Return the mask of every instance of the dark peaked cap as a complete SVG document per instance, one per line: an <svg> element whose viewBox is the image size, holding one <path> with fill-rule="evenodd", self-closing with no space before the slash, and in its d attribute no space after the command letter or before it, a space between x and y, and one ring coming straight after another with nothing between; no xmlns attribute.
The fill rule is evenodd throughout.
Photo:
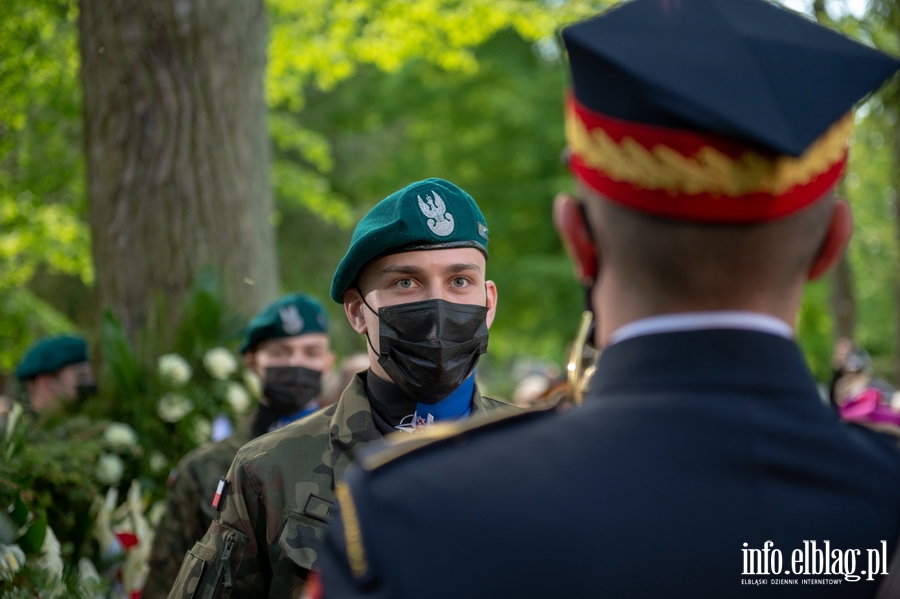
<svg viewBox="0 0 900 599"><path fill-rule="evenodd" d="M590 109L615 118L654 125L720 134L782 154L798 156L861 98L875 88L900 67L899 61L763 0L630 0L600 16L566 28L562 33L570 58L575 99Z"/></svg>

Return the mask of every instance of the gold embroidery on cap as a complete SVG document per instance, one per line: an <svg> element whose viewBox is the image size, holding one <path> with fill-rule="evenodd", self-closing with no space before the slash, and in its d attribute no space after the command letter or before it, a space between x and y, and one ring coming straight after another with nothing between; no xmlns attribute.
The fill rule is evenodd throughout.
<svg viewBox="0 0 900 599"><path fill-rule="evenodd" d="M358 578L364 576L368 569L357 513L350 491L344 484L337 484L335 491L341 510L348 561L353 575Z"/></svg>
<svg viewBox="0 0 900 599"><path fill-rule="evenodd" d="M689 158L660 143L649 150L632 138L627 136L617 143L601 128L589 131L572 108L566 110L566 139L571 149L588 167L602 172L615 181L631 183L646 189L693 195L703 193L733 197L760 192L778 196L797 186L807 183L842 159L846 151L853 125L852 117L849 113L836 122L799 157L781 156L771 158L749 149L736 160L708 145Z"/></svg>

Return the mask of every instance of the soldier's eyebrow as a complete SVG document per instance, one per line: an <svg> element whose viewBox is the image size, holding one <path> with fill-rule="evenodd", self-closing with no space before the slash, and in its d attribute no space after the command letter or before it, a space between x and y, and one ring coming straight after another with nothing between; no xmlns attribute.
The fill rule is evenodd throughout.
<svg viewBox="0 0 900 599"><path fill-rule="evenodd" d="M445 274L455 274L463 272L472 270L476 271L480 273L481 271L480 266L474 263L457 263L455 264L451 264L444 267L443 272Z"/></svg>
<svg viewBox="0 0 900 599"><path fill-rule="evenodd" d="M415 275L420 275L424 273L424 269L414 265L398 265L394 266L386 266L380 273L380 275L396 274Z"/></svg>

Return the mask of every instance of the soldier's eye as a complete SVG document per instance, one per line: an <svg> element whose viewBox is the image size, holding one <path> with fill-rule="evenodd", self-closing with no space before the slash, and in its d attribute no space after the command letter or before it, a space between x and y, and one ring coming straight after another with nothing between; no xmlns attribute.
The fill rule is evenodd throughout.
<svg viewBox="0 0 900 599"><path fill-rule="evenodd" d="M460 288L464 287L468 285L468 281L466 278L462 277L457 277L452 280L452 285L455 287Z"/></svg>
<svg viewBox="0 0 900 599"><path fill-rule="evenodd" d="M407 289L411 288L413 284L412 280L407 278L408 279L402 279L398 280L396 284L399 288L403 289Z"/></svg>

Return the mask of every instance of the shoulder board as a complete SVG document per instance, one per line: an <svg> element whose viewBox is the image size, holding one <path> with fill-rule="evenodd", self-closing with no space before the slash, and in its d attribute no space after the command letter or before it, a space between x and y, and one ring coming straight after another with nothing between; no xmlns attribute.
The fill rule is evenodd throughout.
<svg viewBox="0 0 900 599"><path fill-rule="evenodd" d="M431 429L411 434L398 432L388 435L385 439L387 446L362 460L361 465L364 470L373 471L404 456L426 447L432 447L449 441L462 439L471 434L480 434L556 413L556 405L510 411L497 410L470 418L462 422L438 423Z"/></svg>

